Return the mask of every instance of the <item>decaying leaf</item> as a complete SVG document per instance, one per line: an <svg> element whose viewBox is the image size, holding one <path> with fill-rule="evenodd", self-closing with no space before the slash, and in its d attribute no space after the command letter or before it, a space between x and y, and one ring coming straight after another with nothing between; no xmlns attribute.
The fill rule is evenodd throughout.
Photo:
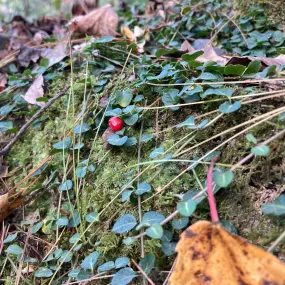
<svg viewBox="0 0 285 285"><path fill-rule="evenodd" d="M225 65L227 61L223 56L218 55L210 40L204 39L199 39L194 42L193 47L186 39L181 46L181 51L186 51L186 52L191 54L195 52L195 51L202 50L204 53L196 59L199 63L200 62L214 61L221 65Z"/></svg>
<svg viewBox="0 0 285 285"><path fill-rule="evenodd" d="M4 90L7 83L7 73L0 73L0 92Z"/></svg>
<svg viewBox="0 0 285 285"><path fill-rule="evenodd" d="M19 194L15 193L17 194L11 195L9 192L5 194L0 196L0 222L2 222L12 211L20 206L21 206L24 201L24 197Z"/></svg>
<svg viewBox="0 0 285 285"><path fill-rule="evenodd" d="M75 18L70 22L69 26L72 31L75 31L83 34L87 34L95 36L104 36L108 35L115 36L117 35L116 30L119 20L118 16L114 9L110 5L106 5L106 6L96 9L84 16L79 16Z"/></svg>
<svg viewBox="0 0 285 285"><path fill-rule="evenodd" d="M207 221L199 221L191 226L183 232L176 248L178 255L177 261L173 272L170 278L171 285L209 284L214 285L226 284L237 285L246 284L250 285L265 284L280 285L285 284L285 265L279 261L276 257L249 243L241 237L233 235L227 231L219 224L214 224Z"/></svg>
<svg viewBox="0 0 285 285"><path fill-rule="evenodd" d="M41 49L33 48L25 45L21 47L18 56L18 62L21 66L26 67L30 64L30 62L36 63L40 58L45 57L49 50L50 49L45 48Z"/></svg>
<svg viewBox="0 0 285 285"><path fill-rule="evenodd" d="M141 29L140 27L136 26L134 28L134 32L130 30L128 26L123 26L121 29L121 31L122 35L126 37L129 41L136 43L137 47L137 51L140 53L144 52L144 46L147 40L148 41L149 39L149 30L147 29Z"/></svg>
<svg viewBox="0 0 285 285"><path fill-rule="evenodd" d="M32 84L29 88L25 95L23 96L24 100L31 104L34 104L39 106L42 107L46 104L45 103L36 101L37 98L43 97L44 93L43 87L44 83L44 80L42 75L40 73L35 79Z"/></svg>
<svg viewBox="0 0 285 285"><path fill-rule="evenodd" d="M53 48L55 49L49 49L45 56L45 58L48 58L49 60L48 68L55 64L63 60L68 54L67 48L66 47L66 43L63 41L59 41L55 47Z"/></svg>
<svg viewBox="0 0 285 285"><path fill-rule="evenodd" d="M279 55L279 56L275 58L257 57L250 56L238 57L232 57L227 63L227 65L232 64L234 65L239 64L246 66L248 66L249 63L255 60L260 60L262 64L263 68L262 69L271 65L275 65L278 67L285 64L285 56L283 55Z"/></svg>
<svg viewBox="0 0 285 285"><path fill-rule="evenodd" d="M107 140L109 140L107 139L115 133L109 126L104 132L102 136L102 140L104 141L104 148L106 148L106 149L110 147L110 145Z"/></svg>

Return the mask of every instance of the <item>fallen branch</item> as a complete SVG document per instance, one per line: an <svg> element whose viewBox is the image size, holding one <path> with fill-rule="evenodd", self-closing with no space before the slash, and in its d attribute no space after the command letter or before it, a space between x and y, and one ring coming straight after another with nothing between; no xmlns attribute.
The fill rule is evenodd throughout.
<svg viewBox="0 0 285 285"><path fill-rule="evenodd" d="M67 85L61 92L56 95L46 104L40 109L22 126L18 132L10 142L1 150L0 151L0 156L5 154L16 142L19 138L34 121L46 110L59 98L63 96L70 87L70 85Z"/></svg>

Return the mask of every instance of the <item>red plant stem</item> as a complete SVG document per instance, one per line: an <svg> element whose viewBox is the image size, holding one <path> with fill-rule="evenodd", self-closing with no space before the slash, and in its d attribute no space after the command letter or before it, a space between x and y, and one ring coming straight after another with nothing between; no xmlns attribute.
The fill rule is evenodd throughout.
<svg viewBox="0 0 285 285"><path fill-rule="evenodd" d="M219 222L219 219L216 204L213 192L213 170L215 162L218 160L218 157L215 157L211 162L208 172L207 177L208 198L212 223L216 223Z"/></svg>

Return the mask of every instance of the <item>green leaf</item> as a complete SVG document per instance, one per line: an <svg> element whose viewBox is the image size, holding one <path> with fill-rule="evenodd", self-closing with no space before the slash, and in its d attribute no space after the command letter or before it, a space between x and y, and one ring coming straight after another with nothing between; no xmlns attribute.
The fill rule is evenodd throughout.
<svg viewBox="0 0 285 285"><path fill-rule="evenodd" d="M75 144L72 148L72 149L77 150L81 149L84 145L85 144L81 142L80 144L79 142Z"/></svg>
<svg viewBox="0 0 285 285"><path fill-rule="evenodd" d="M74 133L77 134L79 134L87 132L89 129L90 131L90 127L87 123L83 123L78 125L74 128Z"/></svg>
<svg viewBox="0 0 285 285"><path fill-rule="evenodd" d="M31 230L31 234L34 234L40 230L43 224L42 220L41 222L37 223L33 226Z"/></svg>
<svg viewBox="0 0 285 285"><path fill-rule="evenodd" d="M180 98L178 95L179 94L179 90L177 89L171 89L163 92L162 101L166 107L167 106L175 105L179 102ZM175 111L179 109L179 107L174 106L172 107L168 107L172 110Z"/></svg>
<svg viewBox="0 0 285 285"><path fill-rule="evenodd" d="M171 223L173 228L177 230L180 230L184 228L188 225L189 221L189 218L187 217L183 217L176 219L172 220L172 222Z"/></svg>
<svg viewBox="0 0 285 285"><path fill-rule="evenodd" d="M281 113L278 117L278 120L284 120L285 118L285 112Z"/></svg>
<svg viewBox="0 0 285 285"><path fill-rule="evenodd" d="M140 142L146 142L152 139L153 137L154 139L154 135L150 134L143 134L140 139Z"/></svg>
<svg viewBox="0 0 285 285"><path fill-rule="evenodd" d="M4 132L8 131L8 130L13 128L13 122L11 121L1 121L0 124L0 132Z"/></svg>
<svg viewBox="0 0 285 285"><path fill-rule="evenodd" d="M78 244L74 247L72 251L76 252L76 251L80 250L83 244L81 243Z"/></svg>
<svg viewBox="0 0 285 285"><path fill-rule="evenodd" d="M258 77L263 78L265 78L276 72L276 65L272 65L267 67L262 71L263 72L258 73Z"/></svg>
<svg viewBox="0 0 285 285"><path fill-rule="evenodd" d="M98 272L103 272L108 271L116 267L115 266L115 265L113 261L109 261L103 264L98 267Z"/></svg>
<svg viewBox="0 0 285 285"><path fill-rule="evenodd" d="M163 234L163 230L162 226L158 223L153 223L155 224L151 224L153 225L147 229L146 230L146 234L150 237L154 239L159 239L161 238Z"/></svg>
<svg viewBox="0 0 285 285"><path fill-rule="evenodd" d="M154 267L155 263L155 258L154 254L148 254L140 260L139 265L146 274L149 275Z"/></svg>
<svg viewBox="0 0 285 285"><path fill-rule="evenodd" d="M143 215L141 223L138 225L136 229L138 230L143 227L146 226L150 226L155 223L160 223L165 219L164 215L161 214L157 212L153 211L148 211L150 212L147 212Z"/></svg>
<svg viewBox="0 0 285 285"><path fill-rule="evenodd" d="M61 257L57 260L60 262L67 263L71 261L73 255L71 251L70 253L68 250L66 250L62 252Z"/></svg>
<svg viewBox="0 0 285 285"><path fill-rule="evenodd" d="M76 171L76 175L78 178L82 178L81 179L85 177L87 173L87 168L86 166L84 167L77 167L75 173Z"/></svg>
<svg viewBox="0 0 285 285"><path fill-rule="evenodd" d="M190 129L200 129L206 126L208 122L208 120L207 119L202 121L200 124L196 125L194 121L194 116L191 116L189 117L183 122L178 125L177 124L177 128L180 128L186 126Z"/></svg>
<svg viewBox="0 0 285 285"><path fill-rule="evenodd" d="M114 225L112 229L113 232L117 233L122 234L129 231L135 227L137 223L136 219L133 215L129 214L124 214L126 215L121 216Z"/></svg>
<svg viewBox="0 0 285 285"><path fill-rule="evenodd" d="M236 235L238 234L237 230L234 225L230 222L226 220L220 220L220 223L224 229L225 228L228 231Z"/></svg>
<svg viewBox="0 0 285 285"><path fill-rule="evenodd" d="M245 72L246 68L245 66L239 64L235 65L229 64L229 65L225 67L224 72L224 74L229 75L237 75L241 76Z"/></svg>
<svg viewBox="0 0 285 285"><path fill-rule="evenodd" d="M142 182L144 183L140 183L138 186L137 190L135 192L136 195L141 195L147 192L151 191L151 185L148 184L148 183Z"/></svg>
<svg viewBox="0 0 285 285"><path fill-rule="evenodd" d="M127 89L123 91L117 91L116 94L116 99L118 103L121 107L125 107L129 105L132 100L133 96L132 90L131 89Z"/></svg>
<svg viewBox="0 0 285 285"><path fill-rule="evenodd" d="M19 246L16 244L12 244L14 245L10 245L5 251L6 252L9 254L16 255L21 255L23 253L23 249Z"/></svg>
<svg viewBox="0 0 285 285"><path fill-rule="evenodd" d="M70 273L69 271L68 277L76 278L80 271L80 269L73 269Z"/></svg>
<svg viewBox="0 0 285 285"><path fill-rule="evenodd" d="M246 137L247 141L255 144L257 143L257 139L255 138L253 134L250 133L246 135Z"/></svg>
<svg viewBox="0 0 285 285"><path fill-rule="evenodd" d="M260 71L260 70L262 66L261 61L259 60L253 60L255 61L251 61L245 71L243 75L250 74L254 74Z"/></svg>
<svg viewBox="0 0 285 285"><path fill-rule="evenodd" d="M69 221L68 225L66 226L69 227L75 227L79 225L80 223L80 218L77 208L75 211L74 209L73 215Z"/></svg>
<svg viewBox="0 0 285 285"><path fill-rule="evenodd" d="M125 239L124 238L123 243L126 245L130 245L136 242L136 239L134 238L129 237Z"/></svg>
<svg viewBox="0 0 285 285"><path fill-rule="evenodd" d="M52 270L48 269L50 268L40 267L39 269L34 272L34 276L36 277L43 278L47 278L52 276L53 274Z"/></svg>
<svg viewBox="0 0 285 285"><path fill-rule="evenodd" d="M156 57L159 58L165 55L167 55L175 53L178 51L176 48L170 49L172 50L168 50L163 48L159 48L159 50L158 48L155 54Z"/></svg>
<svg viewBox="0 0 285 285"><path fill-rule="evenodd" d="M84 271L86 270L80 270L80 271L77 276L76 279L76 281L79 281L88 279L92 277L92 272L90 270Z"/></svg>
<svg viewBox="0 0 285 285"><path fill-rule="evenodd" d="M114 38L113 36L102 36L101 38L97 39L94 40L94 43L105 43L112 42Z"/></svg>
<svg viewBox="0 0 285 285"><path fill-rule="evenodd" d="M99 252L94 252L90 254L83 260L83 262L79 265L85 270L93 270L97 262L98 258L100 254Z"/></svg>
<svg viewBox="0 0 285 285"><path fill-rule="evenodd" d="M285 194L281 195L275 200L271 203L267 203L262 205L261 208L264 214L270 215L269 214L277 216L284 215L285 215Z"/></svg>
<svg viewBox="0 0 285 285"><path fill-rule="evenodd" d="M196 204L197 205L195 201L191 199L187 200L189 201L183 201L178 203L177 208L177 209L181 215L188 217L192 215L196 208Z"/></svg>
<svg viewBox="0 0 285 285"><path fill-rule="evenodd" d="M118 134L114 134L108 138L107 141L109 143L112 145L118 146L122 146L123 145L127 142L128 138L127 136L120 137Z"/></svg>
<svg viewBox="0 0 285 285"><path fill-rule="evenodd" d="M61 191L67 191L71 189L72 189L73 184L71 180L66 180L66 182L60 185L58 189Z"/></svg>
<svg viewBox="0 0 285 285"><path fill-rule="evenodd" d="M136 276L136 273L132 270L134 269L127 267L129 268L124 268L119 270L112 279L111 284L112 285L126 285L130 283Z"/></svg>
<svg viewBox="0 0 285 285"><path fill-rule="evenodd" d="M66 226L68 223L68 218L64 216L60 217L56 222L56 225L61 226Z"/></svg>
<svg viewBox="0 0 285 285"><path fill-rule="evenodd" d="M47 68L49 64L49 59L47 58L42 58L40 61L40 66Z"/></svg>
<svg viewBox="0 0 285 285"><path fill-rule="evenodd" d="M117 258L115 261L115 268L117 269L127 266L130 261L130 259L126 257L119 257L121 258Z"/></svg>
<svg viewBox="0 0 285 285"><path fill-rule="evenodd" d="M124 117L124 121L127 125L131 126L135 124L138 120L139 116L138 114L134 114L134 115L129 116L125 118Z"/></svg>
<svg viewBox="0 0 285 285"><path fill-rule="evenodd" d="M176 252L175 253L175 249L177 245L177 243L175 242L163 242L162 245L161 250L162 248L163 253L167 256L171 256L175 254Z"/></svg>
<svg viewBox="0 0 285 285"><path fill-rule="evenodd" d="M72 145L72 141L70 137L67 137L66 139L56 143L53 146L53 148L61 150L70 148Z"/></svg>
<svg viewBox="0 0 285 285"><path fill-rule="evenodd" d="M232 96L233 92L233 90L229 88L220 88L212 89L214 88L210 88L208 89L207 89L201 97L204 98L209 95L214 95L225 96L229 98Z"/></svg>
<svg viewBox="0 0 285 285"><path fill-rule="evenodd" d="M218 81L219 78L214 74L212 73L206 72L204 72L197 78L201 80L214 81Z"/></svg>
<svg viewBox="0 0 285 285"><path fill-rule="evenodd" d="M17 236L17 232L11 235L8 235L4 241L3 240L4 245L5 243L9 243L13 241L13 239L14 241Z"/></svg>
<svg viewBox="0 0 285 285"><path fill-rule="evenodd" d="M131 137L130 139L129 137L124 145L125 147L132 146L137 144L137 139L135 137Z"/></svg>
<svg viewBox="0 0 285 285"><path fill-rule="evenodd" d="M238 110L239 108L240 110L241 105L240 101L237 101L232 104L229 102L227 101L223 103L219 106L219 111L222 113L227 114L232 113Z"/></svg>
<svg viewBox="0 0 285 285"><path fill-rule="evenodd" d="M78 233L74 234L71 238L70 236L69 242L72 244L77 243L80 239L80 233Z"/></svg>
<svg viewBox="0 0 285 285"><path fill-rule="evenodd" d="M164 152L164 147L161 146L161 147L155 149L150 153L149 158L152 159L153 159L163 154Z"/></svg>
<svg viewBox="0 0 285 285"><path fill-rule="evenodd" d="M129 197L130 197L133 192L132 190L127 190L123 192L122 195L122 202L123 202L127 201Z"/></svg>
<svg viewBox="0 0 285 285"><path fill-rule="evenodd" d="M216 175L214 175L214 180L218 186L225 188L226 187L232 182L233 178L233 172L229 170L228 171L222 172L216 172Z"/></svg>
<svg viewBox="0 0 285 285"><path fill-rule="evenodd" d="M89 214L88 214L85 218L87 222L91 223L99 220L99 218L98 213L94 212L93 212Z"/></svg>
<svg viewBox="0 0 285 285"><path fill-rule="evenodd" d="M256 146L251 149L251 153L257 156L265 156L269 155L270 151L269 147L265 145L258 145L260 146Z"/></svg>
<svg viewBox="0 0 285 285"><path fill-rule="evenodd" d="M186 54L182 55L182 60L186 61L189 65L191 67L196 67L202 65L200 62L196 62L196 59L204 53L202 50L198 50L191 54Z"/></svg>

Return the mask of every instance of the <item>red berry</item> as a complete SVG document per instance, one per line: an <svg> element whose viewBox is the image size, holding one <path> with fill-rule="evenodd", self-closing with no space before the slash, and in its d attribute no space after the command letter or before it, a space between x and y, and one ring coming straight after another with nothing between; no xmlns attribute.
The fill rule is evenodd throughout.
<svg viewBox="0 0 285 285"><path fill-rule="evenodd" d="M118 117L111 117L108 122L108 124L111 129L116 132L121 130L123 127L123 120Z"/></svg>

